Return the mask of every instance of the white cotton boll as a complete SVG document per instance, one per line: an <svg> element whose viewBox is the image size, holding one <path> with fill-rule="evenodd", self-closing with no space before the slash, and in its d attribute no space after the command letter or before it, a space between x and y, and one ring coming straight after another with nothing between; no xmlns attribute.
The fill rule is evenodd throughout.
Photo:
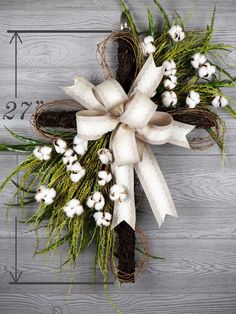
<svg viewBox="0 0 236 314"><path fill-rule="evenodd" d="M214 74L216 70L215 66L213 66L209 63L206 63L200 67L199 70L199 77L202 78L209 78Z"/></svg>
<svg viewBox="0 0 236 314"><path fill-rule="evenodd" d="M181 26L179 25L173 25L169 31L168 33L172 39L173 41L177 42L183 40L185 38L185 34Z"/></svg>
<svg viewBox="0 0 236 314"><path fill-rule="evenodd" d="M153 43L154 41L154 40L153 36L149 35L150 36L146 36L143 41L144 41L145 46L146 45L150 43Z"/></svg>
<svg viewBox="0 0 236 314"><path fill-rule="evenodd" d="M96 212L93 216L95 220L97 225L100 226L102 225L103 221L103 213L101 212Z"/></svg>
<svg viewBox="0 0 236 314"><path fill-rule="evenodd" d="M57 153L60 154L64 154L67 148L67 143L63 140L59 138L59 140L58 138L55 142L54 140L54 147Z"/></svg>
<svg viewBox="0 0 236 314"><path fill-rule="evenodd" d="M104 186L112 180L112 177L111 173L110 173L106 171L99 171L98 174L98 183L100 186Z"/></svg>
<svg viewBox="0 0 236 314"><path fill-rule="evenodd" d="M44 198L46 195L47 188L44 186L40 186L36 193L35 198L37 202L41 202Z"/></svg>
<svg viewBox="0 0 236 314"><path fill-rule="evenodd" d="M52 148L47 146L43 146L41 147L37 146L33 151L33 153L35 156L37 158L41 160L45 160L45 161L50 159L51 157Z"/></svg>
<svg viewBox="0 0 236 314"><path fill-rule="evenodd" d="M102 210L104 208L105 204L105 200L102 194L103 193L98 192L94 192L93 194L88 197L86 204L89 208L93 208L98 211Z"/></svg>
<svg viewBox="0 0 236 314"><path fill-rule="evenodd" d="M82 156L83 155L86 153L88 146L88 141L82 140L77 134L74 138L73 144L73 148L74 150L77 154Z"/></svg>
<svg viewBox="0 0 236 314"><path fill-rule="evenodd" d="M170 75L172 76L167 77L163 82L164 87L168 90L170 90L174 89L177 85L177 77L175 76Z"/></svg>
<svg viewBox="0 0 236 314"><path fill-rule="evenodd" d="M220 101L221 107L224 107L228 105L228 100L224 97L222 96Z"/></svg>
<svg viewBox="0 0 236 314"><path fill-rule="evenodd" d="M164 65L165 71L164 76L169 77L169 76L173 76L175 75L177 71L175 62L172 60L167 60L163 62L163 67Z"/></svg>
<svg viewBox="0 0 236 314"><path fill-rule="evenodd" d="M68 206L74 208L72 207L76 207L80 205L80 201L77 199L72 199L68 202Z"/></svg>
<svg viewBox="0 0 236 314"><path fill-rule="evenodd" d="M52 148L47 146L42 146L41 149L42 154L46 155L50 155L52 151Z"/></svg>
<svg viewBox="0 0 236 314"><path fill-rule="evenodd" d="M162 93L161 98L162 96L162 102L165 107L171 107L169 106L175 107L178 101L176 93L172 91L164 91L166 92Z"/></svg>
<svg viewBox="0 0 236 314"><path fill-rule="evenodd" d="M109 212L105 212L104 215L104 219L110 221L112 217L112 216Z"/></svg>
<svg viewBox="0 0 236 314"><path fill-rule="evenodd" d="M104 164L108 164L112 162L112 154L110 150L108 149L102 148L104 149L99 149L98 154L99 158L103 165Z"/></svg>
<svg viewBox="0 0 236 314"><path fill-rule="evenodd" d="M45 202L46 205L48 205L52 204L56 195L56 192L54 188L50 188L50 189L44 186L40 186L36 193L35 198L37 202Z"/></svg>
<svg viewBox="0 0 236 314"><path fill-rule="evenodd" d="M96 220L96 224L100 227L102 224L103 223L103 219L101 218Z"/></svg>
<svg viewBox="0 0 236 314"><path fill-rule="evenodd" d="M82 169L80 172L76 173L71 173L70 176L71 181L75 183L79 182L84 176L86 172L85 169Z"/></svg>
<svg viewBox="0 0 236 314"><path fill-rule="evenodd" d="M101 192L97 192L99 191L93 193L93 198L95 202L99 202L101 200L102 196Z"/></svg>
<svg viewBox="0 0 236 314"><path fill-rule="evenodd" d="M156 47L151 43L150 43L146 45L145 46L145 50L146 54L152 54L156 51Z"/></svg>
<svg viewBox="0 0 236 314"><path fill-rule="evenodd" d="M116 184L112 186L110 190L110 194L109 195L111 200L114 201L124 201L127 197L127 193L124 187L120 185Z"/></svg>
<svg viewBox="0 0 236 314"><path fill-rule="evenodd" d="M51 205L54 201L54 199L52 197L48 196L47 195L44 199L45 204L47 205Z"/></svg>
<svg viewBox="0 0 236 314"><path fill-rule="evenodd" d="M56 197L56 192L54 188L47 188L45 192L46 195L43 200L44 201L46 205L51 205L54 201L55 195Z"/></svg>
<svg viewBox="0 0 236 314"><path fill-rule="evenodd" d="M66 213L67 217L71 218L75 216L73 215L77 215L80 216L84 211L83 207L78 199L73 199L68 202L68 203L63 209L64 212Z"/></svg>
<svg viewBox="0 0 236 314"><path fill-rule="evenodd" d="M42 159L45 160L49 160L51 157L52 148L47 146L43 146L40 148L40 152L42 153Z"/></svg>
<svg viewBox="0 0 236 314"><path fill-rule="evenodd" d="M75 162L67 166L67 170L73 172L77 173L83 170L83 168L79 162Z"/></svg>
<svg viewBox="0 0 236 314"><path fill-rule="evenodd" d="M96 220L104 218L103 217L103 213L101 212L95 212L93 216L95 219Z"/></svg>
<svg viewBox="0 0 236 314"><path fill-rule="evenodd" d="M84 206L80 205L76 207L75 210L75 214L78 216L80 216L84 211L83 207Z"/></svg>
<svg viewBox="0 0 236 314"><path fill-rule="evenodd" d="M65 206L63 209L63 210L68 218L73 218L74 216L74 210L69 206Z"/></svg>
<svg viewBox="0 0 236 314"><path fill-rule="evenodd" d="M35 148L33 151L34 156L38 159L43 160L43 155L40 150L40 147L38 146L36 147Z"/></svg>
<svg viewBox="0 0 236 314"><path fill-rule="evenodd" d="M197 53L192 57L191 62L192 66L196 69L198 69L205 64L207 60L206 59L205 55L200 53Z"/></svg>
<svg viewBox="0 0 236 314"><path fill-rule="evenodd" d="M103 209L105 205L105 200L103 196L102 196L101 200L99 202L95 202L95 207L94 205L95 210L99 211Z"/></svg>
<svg viewBox="0 0 236 314"><path fill-rule="evenodd" d="M193 89L186 98L186 103L189 108L195 108L197 104L198 105L200 102L200 96L197 92L196 93Z"/></svg>
<svg viewBox="0 0 236 314"><path fill-rule="evenodd" d="M67 149L64 154L63 158L63 162L65 165L69 165L73 164L73 162L77 161L77 156L73 150L71 149Z"/></svg>
<svg viewBox="0 0 236 314"><path fill-rule="evenodd" d="M94 208L95 202L92 197L92 196L93 195L89 196L86 202L86 205L90 208Z"/></svg>
<svg viewBox="0 0 236 314"><path fill-rule="evenodd" d="M219 107L224 107L228 105L228 101L225 97L217 95L216 95L212 101L212 105L216 108Z"/></svg>
<svg viewBox="0 0 236 314"><path fill-rule="evenodd" d="M155 46L153 43L154 42L154 38L152 36L148 36L144 38L142 44L141 42L141 46L144 56L146 56L150 54L152 54L156 51L156 47Z"/></svg>
<svg viewBox="0 0 236 314"><path fill-rule="evenodd" d="M102 225L107 227L108 226L110 225L110 222L104 219L102 221Z"/></svg>

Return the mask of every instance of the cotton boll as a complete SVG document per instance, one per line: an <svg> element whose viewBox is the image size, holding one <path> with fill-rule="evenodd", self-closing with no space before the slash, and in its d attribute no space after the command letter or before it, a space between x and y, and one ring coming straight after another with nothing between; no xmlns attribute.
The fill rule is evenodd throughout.
<svg viewBox="0 0 236 314"><path fill-rule="evenodd" d="M181 41L185 38L185 34L181 26L179 25L173 25L169 31L168 33L172 39L172 40L176 42Z"/></svg>
<svg viewBox="0 0 236 314"><path fill-rule="evenodd" d="M102 221L102 225L107 227L108 226L110 225L110 222L104 219Z"/></svg>
<svg viewBox="0 0 236 314"><path fill-rule="evenodd" d="M109 195L111 200L114 201L120 201L120 202L125 200L127 197L127 193L124 187L120 185L116 184L112 186L110 190L110 194Z"/></svg>
<svg viewBox="0 0 236 314"><path fill-rule="evenodd" d="M85 169L83 169L77 173L71 173L70 176L71 181L75 183L79 182L84 176L86 172Z"/></svg>
<svg viewBox="0 0 236 314"><path fill-rule="evenodd" d="M109 221L111 220L112 216L110 213L106 212L104 214L104 218Z"/></svg>
<svg viewBox="0 0 236 314"><path fill-rule="evenodd" d="M68 166L73 164L76 160L77 162L77 156L73 150L71 149L67 149L64 154L63 159L63 163Z"/></svg>
<svg viewBox="0 0 236 314"><path fill-rule="evenodd" d="M228 105L228 100L223 96L216 95L212 101L212 103L213 107L217 108L218 107L224 107Z"/></svg>
<svg viewBox="0 0 236 314"><path fill-rule="evenodd" d="M51 157L52 148L47 146L42 146L40 149L40 150L42 154L42 159L45 160L45 161L50 159Z"/></svg>
<svg viewBox="0 0 236 314"><path fill-rule="evenodd" d="M112 176L111 173L110 173L106 171L99 171L98 174L98 183L100 186L104 186L112 180Z"/></svg>
<svg viewBox="0 0 236 314"><path fill-rule="evenodd" d="M198 105L200 102L200 95L196 92L193 90L191 91L190 92L186 99L186 103L189 108L195 108L197 104Z"/></svg>
<svg viewBox="0 0 236 314"><path fill-rule="evenodd" d="M165 73L164 76L166 77L173 76L175 75L177 71L175 62L172 60L167 60L163 62L163 65L165 69Z"/></svg>
<svg viewBox="0 0 236 314"><path fill-rule="evenodd" d="M73 172L77 173L83 170L83 169L80 163L76 161L70 165L67 166L67 170Z"/></svg>
<svg viewBox="0 0 236 314"><path fill-rule="evenodd" d="M40 150L40 147L38 146L37 145L33 151L34 156L38 159L43 160L43 156Z"/></svg>
<svg viewBox="0 0 236 314"><path fill-rule="evenodd" d="M106 227L110 225L110 222L112 217L110 213L106 212L104 213L100 212L96 212L93 216L95 220L97 225L100 226L106 226Z"/></svg>
<svg viewBox="0 0 236 314"><path fill-rule="evenodd" d="M146 45L150 43L153 43L154 41L154 40L153 36L149 35L150 36L146 36L143 41L144 41L145 46Z"/></svg>
<svg viewBox="0 0 236 314"><path fill-rule="evenodd" d="M86 204L89 208L93 208L98 211L102 210L104 208L105 204L105 200L101 192L95 192L89 196L87 200Z"/></svg>
<svg viewBox="0 0 236 314"><path fill-rule="evenodd" d="M103 164L107 164L111 163L113 158L112 159L112 154L110 150L108 149L102 148L104 149L101 149L98 151L98 155L100 160L102 163Z"/></svg>
<svg viewBox="0 0 236 314"><path fill-rule="evenodd" d="M82 156L83 155L86 153L88 146L88 141L82 140L77 134L74 138L73 144L73 148L74 150L77 154Z"/></svg>
<svg viewBox="0 0 236 314"><path fill-rule="evenodd" d="M155 46L153 43L154 42L154 38L152 36L148 36L144 38L142 44L141 42L141 46L144 56L146 56L150 54L152 54L156 51L156 47Z"/></svg>
<svg viewBox="0 0 236 314"><path fill-rule="evenodd" d="M197 53L192 57L191 62L192 66L196 69L198 69L206 63L206 59L205 55L200 53Z"/></svg>
<svg viewBox="0 0 236 314"><path fill-rule="evenodd" d="M145 50L146 54L152 54L156 51L156 47L151 43L150 43L146 45L145 46Z"/></svg>
<svg viewBox="0 0 236 314"><path fill-rule="evenodd" d="M83 207L78 199L73 199L68 202L68 203L63 209L64 212L66 213L67 217L72 218L74 217L74 215L80 216L84 211Z"/></svg>
<svg viewBox="0 0 236 314"><path fill-rule="evenodd" d="M84 206L80 205L76 207L75 210L75 214L78 216L80 216L84 211L83 207Z"/></svg>
<svg viewBox="0 0 236 314"><path fill-rule="evenodd" d="M75 199L71 199L68 203L68 206L71 207L76 207L80 205L80 201L79 200L74 198Z"/></svg>
<svg viewBox="0 0 236 314"><path fill-rule="evenodd" d="M95 220L97 225L100 226L102 225L103 221L103 213L101 212L96 212L93 216Z"/></svg>
<svg viewBox="0 0 236 314"><path fill-rule="evenodd" d="M54 147L57 153L60 154L64 154L67 148L67 143L63 140L59 138L59 140L58 138L55 142L54 140Z"/></svg>
<svg viewBox="0 0 236 314"><path fill-rule="evenodd" d="M54 188L48 188L44 186L40 186L40 187L37 191L35 198L37 202L43 202L47 205L51 205L54 201L54 199L56 196L56 192Z"/></svg>
<svg viewBox="0 0 236 314"><path fill-rule="evenodd" d="M46 195L47 188L44 186L40 186L36 193L35 198L37 202L41 202L44 198Z"/></svg>
<svg viewBox="0 0 236 314"><path fill-rule="evenodd" d="M47 146L43 146L41 147L37 146L33 151L33 153L35 156L37 158L41 160L45 160L46 161L50 159L51 157L52 148Z"/></svg>
<svg viewBox="0 0 236 314"><path fill-rule="evenodd" d="M200 67L199 70L199 77L202 78L209 78L214 74L216 70L215 66L210 65L210 63L206 63Z"/></svg>
<svg viewBox="0 0 236 314"><path fill-rule="evenodd" d="M46 205L51 205L54 201L55 200L51 197L47 195L44 199L43 201L44 201Z"/></svg>
<svg viewBox="0 0 236 314"><path fill-rule="evenodd" d="M161 95L162 99L162 102L165 107L171 107L169 106L175 107L178 101L176 93L172 91L166 91Z"/></svg>
<svg viewBox="0 0 236 314"><path fill-rule="evenodd" d="M177 85L177 77L172 75L168 77L163 81L163 83L164 87L168 90L170 90L174 89Z"/></svg>

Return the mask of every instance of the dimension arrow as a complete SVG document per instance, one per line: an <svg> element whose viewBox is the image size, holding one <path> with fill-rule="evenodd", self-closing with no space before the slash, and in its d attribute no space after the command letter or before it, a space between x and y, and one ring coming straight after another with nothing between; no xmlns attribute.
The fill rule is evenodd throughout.
<svg viewBox="0 0 236 314"><path fill-rule="evenodd" d="M8 33L17 33L15 34L24 33L86 33L92 34L101 33L110 33L113 31L111 30L87 30L83 29L79 30L57 30L53 29L49 30L22 30L18 29L20 30L7 30Z"/></svg>
<svg viewBox="0 0 236 314"><path fill-rule="evenodd" d="M12 278L14 282L14 283L18 283L19 280L22 274L22 273L21 271L18 275L18 270L17 259L18 255L17 238L17 217L15 217L15 270L14 275L11 271L10 273Z"/></svg>
<svg viewBox="0 0 236 314"><path fill-rule="evenodd" d="M10 41L10 45L13 41L14 39L15 45L15 98L17 98L17 63L18 59L17 54L17 49L18 39L21 43L21 44L23 43L20 37L17 32L14 32L14 34Z"/></svg>

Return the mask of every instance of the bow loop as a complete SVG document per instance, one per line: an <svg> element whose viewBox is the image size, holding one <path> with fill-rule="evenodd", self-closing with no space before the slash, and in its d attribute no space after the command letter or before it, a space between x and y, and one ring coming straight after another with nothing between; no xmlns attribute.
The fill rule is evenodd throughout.
<svg viewBox="0 0 236 314"><path fill-rule="evenodd" d="M138 134L137 135L141 140L150 144L157 145L166 144L164 143L170 142L169 141L171 137L173 125L173 119L171 115L167 113L163 112L155 112L155 113L150 121L150 122L145 128L141 129L138 130Z"/></svg>
<svg viewBox="0 0 236 314"><path fill-rule="evenodd" d="M111 148L113 152L115 161L117 165L117 166L132 165L136 164L142 160L142 145L137 142L136 137L135 130L127 125L123 124L120 124L116 130L114 131L111 142Z"/></svg>
<svg viewBox="0 0 236 314"><path fill-rule="evenodd" d="M139 91L144 94L148 97L151 98L155 92L160 83L161 82L165 72L165 68L163 65L159 67L156 67L154 60L152 55L150 55L135 80L129 92L129 96L138 91Z"/></svg>
<svg viewBox="0 0 236 314"><path fill-rule="evenodd" d="M129 127L136 129L140 128L141 129L145 127L151 119L155 112L157 108L157 105L153 102L146 96L140 92L136 92L130 99L128 103L127 103L125 107L125 111L121 117L120 116L120 121L125 124L129 125Z"/></svg>
<svg viewBox="0 0 236 314"><path fill-rule="evenodd" d="M83 110L76 113L77 129L77 131L80 137L85 140L96 140L100 138L105 134L115 129L119 122L110 115L104 114L103 112L97 111L87 110Z"/></svg>
<svg viewBox="0 0 236 314"><path fill-rule="evenodd" d="M79 103L85 108L89 110L98 110L104 112L105 112L105 109L103 105L99 103L93 92L93 89L95 86L84 78L79 76L76 76L74 80L74 85L62 88L70 97Z"/></svg>
<svg viewBox="0 0 236 314"><path fill-rule="evenodd" d="M94 95L95 95L99 102L103 104L105 108L109 111L115 107L121 104L125 104L128 101L128 97L122 87L117 80L113 79L109 79L93 88Z"/></svg>

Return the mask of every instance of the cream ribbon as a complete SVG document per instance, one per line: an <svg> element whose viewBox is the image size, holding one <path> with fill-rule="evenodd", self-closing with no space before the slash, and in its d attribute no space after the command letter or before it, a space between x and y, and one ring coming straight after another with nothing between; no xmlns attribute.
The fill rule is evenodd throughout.
<svg viewBox="0 0 236 314"><path fill-rule="evenodd" d="M96 140L100 138L105 134L112 131L110 144L110 148L113 152L114 158L112 165L112 171L116 184L123 186L126 190L128 194L127 199L121 202L116 202L114 207L112 227L117 226L120 222L125 221L135 230L136 214L134 196L134 168L138 176L159 226L163 223L167 214L177 217L177 213L167 185L156 160L148 144L159 145L169 143L189 148L189 144L185 136L195 127L190 125L174 121L170 114L156 111L157 106L154 102L150 100L156 90L162 79L164 74L164 66L156 67L152 55L150 55L137 77L127 95L116 79L109 79L100 84L95 86L83 78L78 76L75 78L73 86L63 88L66 93L88 110L82 110L76 113L78 135L83 139L88 140Z"/></svg>

